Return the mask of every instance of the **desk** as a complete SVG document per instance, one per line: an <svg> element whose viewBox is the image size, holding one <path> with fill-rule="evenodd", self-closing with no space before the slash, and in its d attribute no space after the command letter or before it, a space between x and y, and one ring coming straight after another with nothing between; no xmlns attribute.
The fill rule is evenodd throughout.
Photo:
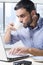
<svg viewBox="0 0 43 65"><path fill-rule="evenodd" d="M0 61L0 65L13 65L13 62L4 62Z"/></svg>

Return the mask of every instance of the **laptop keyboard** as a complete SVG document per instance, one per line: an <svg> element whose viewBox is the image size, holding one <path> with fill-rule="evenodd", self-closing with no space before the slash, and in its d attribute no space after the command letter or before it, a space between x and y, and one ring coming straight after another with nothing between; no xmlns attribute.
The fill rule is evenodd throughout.
<svg viewBox="0 0 43 65"><path fill-rule="evenodd" d="M18 54L20 55L14 54L9 54L7 51L6 55L7 53L7 57L12 58L21 57L25 57L30 55L28 54Z"/></svg>

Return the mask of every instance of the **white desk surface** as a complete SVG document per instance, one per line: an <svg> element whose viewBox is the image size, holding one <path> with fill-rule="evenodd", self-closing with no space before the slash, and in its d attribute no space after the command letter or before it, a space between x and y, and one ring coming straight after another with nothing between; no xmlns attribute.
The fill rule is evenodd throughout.
<svg viewBox="0 0 43 65"><path fill-rule="evenodd" d="M36 61L31 58L29 58L24 60L31 61L32 61L32 65L43 65L43 63L38 62L34 62Z"/></svg>

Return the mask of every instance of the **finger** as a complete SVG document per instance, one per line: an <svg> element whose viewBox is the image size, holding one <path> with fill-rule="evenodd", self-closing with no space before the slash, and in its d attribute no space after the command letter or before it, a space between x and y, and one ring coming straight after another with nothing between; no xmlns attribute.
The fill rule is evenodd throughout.
<svg viewBox="0 0 43 65"><path fill-rule="evenodd" d="M12 54L17 54L20 50L20 48L16 48L13 52Z"/></svg>
<svg viewBox="0 0 43 65"><path fill-rule="evenodd" d="M12 22L9 24L12 26L14 26L14 23Z"/></svg>
<svg viewBox="0 0 43 65"><path fill-rule="evenodd" d="M20 55L24 54L24 52L22 49L18 51L19 52L15 54Z"/></svg>
<svg viewBox="0 0 43 65"><path fill-rule="evenodd" d="M14 47L13 49L11 49L9 50L9 54L13 54L13 53L15 49Z"/></svg>
<svg viewBox="0 0 43 65"><path fill-rule="evenodd" d="M28 48L21 48L21 50L16 54L27 54L28 52Z"/></svg>

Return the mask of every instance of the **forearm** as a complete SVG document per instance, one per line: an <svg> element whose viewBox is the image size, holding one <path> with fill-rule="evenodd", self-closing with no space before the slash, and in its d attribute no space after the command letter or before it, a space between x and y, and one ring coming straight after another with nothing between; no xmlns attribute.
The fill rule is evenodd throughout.
<svg viewBox="0 0 43 65"><path fill-rule="evenodd" d="M43 56L43 50L41 50L34 48L30 48L29 51L30 54L37 56Z"/></svg>
<svg viewBox="0 0 43 65"><path fill-rule="evenodd" d="M6 43L10 41L11 37L11 30L9 29L7 29L4 36L4 42Z"/></svg>

